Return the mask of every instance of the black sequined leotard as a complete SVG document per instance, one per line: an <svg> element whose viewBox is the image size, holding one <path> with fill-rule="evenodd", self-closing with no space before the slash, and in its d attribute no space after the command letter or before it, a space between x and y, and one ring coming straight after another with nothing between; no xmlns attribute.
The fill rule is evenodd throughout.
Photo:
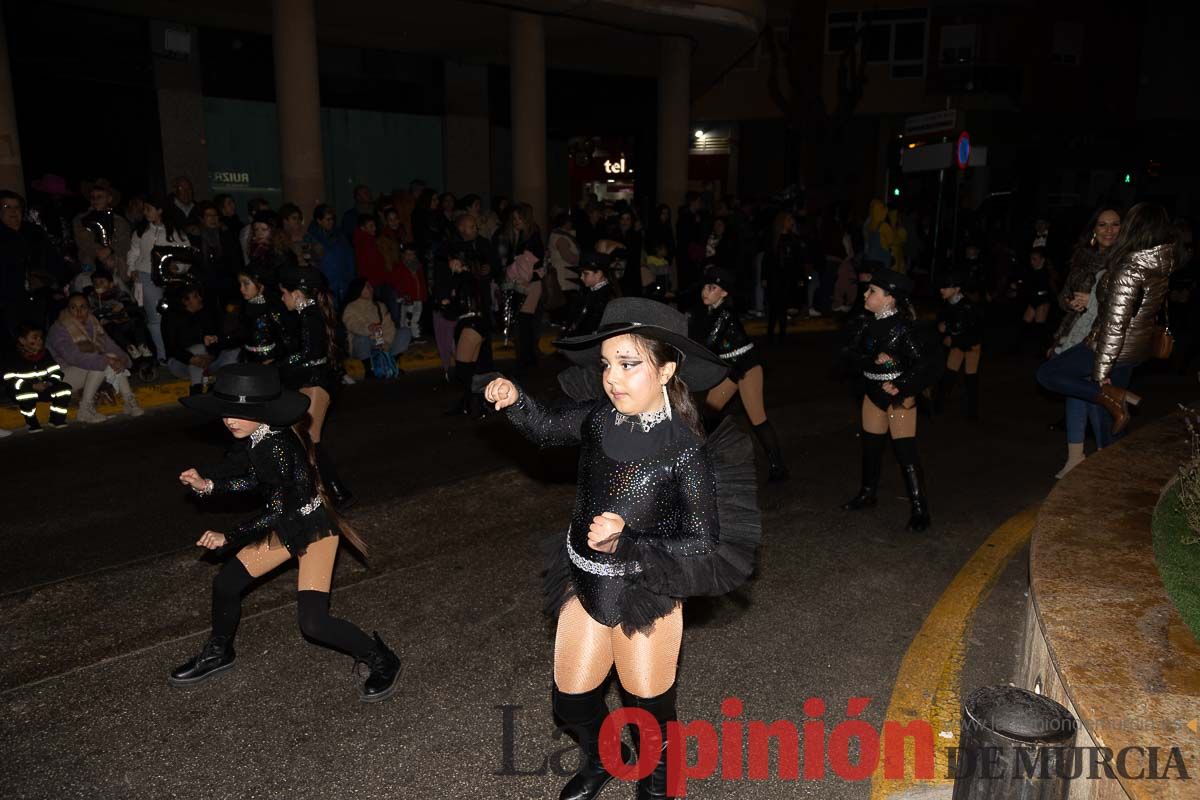
<svg viewBox="0 0 1200 800"><path fill-rule="evenodd" d="M202 477L212 480L212 493L261 490L266 506L259 515L236 526L233 532L226 535L226 548L236 548L265 539L274 532L292 555L301 555L310 543L333 533L331 521L316 488L313 471L301 441L290 428L272 429L264 425L244 440L238 441L225 461L202 471Z"/></svg>
<svg viewBox="0 0 1200 800"><path fill-rule="evenodd" d="M655 620L671 612L678 600L689 596L722 594L741 584L752 573L758 536L757 508L745 530L723 530L718 518L717 481L706 444L677 415L645 429L640 423L622 418L606 397L545 409L523 391L517 403L507 409L509 420L528 438L540 446L581 444L576 501L569 529L556 537L546 578L547 610L555 614L567 600L576 596L592 618L607 626L621 625L627 632L650 629ZM587 539L591 520L605 511L618 514L626 522L614 554L591 549ZM754 505L752 484L749 503Z"/></svg>

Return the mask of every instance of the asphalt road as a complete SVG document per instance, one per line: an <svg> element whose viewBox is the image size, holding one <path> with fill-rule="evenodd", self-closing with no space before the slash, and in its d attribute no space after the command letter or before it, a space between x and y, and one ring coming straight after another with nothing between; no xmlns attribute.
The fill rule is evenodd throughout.
<svg viewBox="0 0 1200 800"><path fill-rule="evenodd" d="M552 755L567 744L555 738L549 712L552 630L540 613L538 543L561 529L573 502L573 452L533 450L495 417L480 424L440 415L448 396L440 374L426 373L343 390L325 436L359 501L351 517L374 547L370 568L343 554L335 581L334 611L382 634L405 660L400 691L385 705L358 704L348 657L306 644L295 627L294 574L285 571L247 596L235 670L191 692L168 689L165 673L196 650L207 635L208 589L216 565L190 545L204 529L221 529L250 509L198 503L177 485L178 471L218 459L226 443L222 429L179 410L3 441L0 619L0 735L6 746L0 772L5 797L534 798L558 796ZM898 471L888 456L878 510L854 515L836 510L858 483L857 409L829 372L834 338L812 333L767 354L767 407L786 444L792 479L763 487L764 540L759 577L726 599L689 602L680 683L680 716L720 723L723 698L739 697L747 719L805 721L804 699L823 698L830 728L843 719L849 697L873 698L863 718L881 724L900 660L943 589L994 528L1046 495L1065 453L1062 434L1045 430L1062 408L1033 389L1034 361L1011 357L985 361L983 424L966 423L960 408L938 420L921 419L921 450L928 477L935 528L922 536L903 532L908 507ZM970 627L963 688L1011 680L1016 672L1026 572L1018 557L1000 573ZM689 796L755 798L866 798L869 782L701 781ZM1149 373L1142 378L1144 419L1195 396L1196 381ZM534 387L552 392L554 361L549 358ZM604 797L632 796L632 787L612 786Z"/></svg>

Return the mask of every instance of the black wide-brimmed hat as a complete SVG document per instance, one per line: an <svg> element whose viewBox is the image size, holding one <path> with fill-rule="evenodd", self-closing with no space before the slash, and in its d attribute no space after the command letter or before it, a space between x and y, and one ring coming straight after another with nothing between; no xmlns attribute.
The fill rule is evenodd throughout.
<svg viewBox="0 0 1200 800"><path fill-rule="evenodd" d="M282 388L277 368L271 365L251 364L233 364L219 370L213 387L205 394L180 398L180 403L191 409L208 415L253 420L277 427L289 425L300 419L308 409L310 400L304 394Z"/></svg>
<svg viewBox="0 0 1200 800"><path fill-rule="evenodd" d="M965 271L953 270L942 274L937 282L937 288L942 289L954 287L959 288L967 286L969 279L969 275Z"/></svg>
<svg viewBox="0 0 1200 800"><path fill-rule="evenodd" d="M729 270L715 266L709 266L704 273L703 280L706 285L710 284L718 286L728 292L732 292L736 283L736 276Z"/></svg>
<svg viewBox="0 0 1200 800"><path fill-rule="evenodd" d="M913 290L912 280L903 274L890 269L882 269L876 269L871 272L872 277L870 283L883 289L890 295L908 298Z"/></svg>
<svg viewBox="0 0 1200 800"><path fill-rule="evenodd" d="M584 366L599 366L601 343L606 339L625 334L633 334L662 341L674 347L679 353L677 373L692 391L702 391L718 384L727 374L729 367L704 346L690 339L687 334L687 318L681 313L659 302L643 298L617 298L606 304L599 328L595 333L556 341L555 345L560 348L569 359Z"/></svg>
<svg viewBox="0 0 1200 800"><path fill-rule="evenodd" d="M323 289L325 285L324 276L316 268L287 264L279 272L279 284L289 290L299 290L307 293L311 293Z"/></svg>
<svg viewBox="0 0 1200 800"><path fill-rule="evenodd" d="M611 268L613 259L610 254L593 251L582 253L577 270L580 271L597 271L606 272Z"/></svg>

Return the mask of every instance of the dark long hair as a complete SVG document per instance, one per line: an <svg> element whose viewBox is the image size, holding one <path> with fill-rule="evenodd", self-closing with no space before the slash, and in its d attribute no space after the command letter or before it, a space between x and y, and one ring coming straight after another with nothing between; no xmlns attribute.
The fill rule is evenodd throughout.
<svg viewBox="0 0 1200 800"><path fill-rule="evenodd" d="M315 446L309 434L304 417L291 427L304 447L317 490L334 529L366 560L368 556L368 549L365 541L353 526L336 511L332 498L320 473Z"/></svg>
<svg viewBox="0 0 1200 800"><path fill-rule="evenodd" d="M341 349L337 342L337 329L338 321L331 294L324 286L320 288L308 288L292 282L281 281L280 285L289 291L299 291L307 298L315 301L322 315L327 335L327 356L330 365L337 369L341 362Z"/></svg>
<svg viewBox="0 0 1200 800"><path fill-rule="evenodd" d="M666 385L672 413L681 416L689 428L702 440L706 439L699 413L692 399L688 386L679 375L678 368L681 361L680 352L673 346L663 341L635 334L629 334L633 340L637 350L647 355L650 362L655 368L660 369L667 363L677 364L675 373Z"/></svg>
<svg viewBox="0 0 1200 800"><path fill-rule="evenodd" d="M1135 252L1149 249L1166 244L1178 246L1179 235L1166 209L1160 203L1144 202L1134 206L1122 221L1122 226L1116 241L1105 259L1106 267L1110 269L1118 265Z"/></svg>
<svg viewBox="0 0 1200 800"><path fill-rule="evenodd" d="M179 231L175 227L171 217L169 201L160 196L153 195L145 198L142 204L156 207L160 212L161 224L164 226L168 239L173 239ZM140 236L145 233L151 224L148 219L143 216L135 230L136 234Z"/></svg>
<svg viewBox="0 0 1200 800"><path fill-rule="evenodd" d="M1075 243L1069 260L1068 271L1091 264L1098 266L1095 262L1099 251L1098 245L1093 242L1094 231L1102 214L1108 211L1114 212L1123 223L1124 216L1119 209L1112 205L1102 204L1093 211Z"/></svg>

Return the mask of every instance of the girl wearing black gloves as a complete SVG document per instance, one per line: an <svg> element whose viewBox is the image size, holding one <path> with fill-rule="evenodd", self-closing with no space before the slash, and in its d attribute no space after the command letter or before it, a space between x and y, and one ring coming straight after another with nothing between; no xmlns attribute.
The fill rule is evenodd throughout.
<svg viewBox="0 0 1200 800"><path fill-rule="evenodd" d="M337 323L329 293L324 289L324 277L315 268L288 266L280 274L281 300L288 311L283 330L286 338L282 357L278 364L283 385L309 397L308 434L313 442L322 479L329 490L335 505L340 508L348 507L353 501L353 496L341 481L332 458L322 443L323 426L331 401L331 394L337 382L337 367L340 362L335 333Z"/></svg>
<svg viewBox="0 0 1200 800"><path fill-rule="evenodd" d="M688 596L724 594L744 582L751 573L760 530L751 444L728 420L706 442L688 389L706 390L722 380L727 370L721 360L687 337L686 317L665 305L640 298L620 298L608 303L598 332L556 343L578 363L601 369L602 395L547 409L504 377L489 382L484 394L525 436L540 446L581 444L576 505L567 533L554 535L545 583L547 611L558 615L554 662L553 712L578 739L583 755L581 770L563 787L560 800L594 798L612 777L600 761L599 731L606 716L605 683L611 669L616 668L625 705L649 711L660 727L662 751L640 748L641 770L651 770L638 784L638 799L675 797L667 782L667 723L675 718L675 679L682 634L682 601Z"/></svg>
<svg viewBox="0 0 1200 800"><path fill-rule="evenodd" d="M257 364L238 364L221 369L210 393L181 398L180 402L196 411L221 418L240 445L225 462L202 472L188 468L178 478L200 495L260 489L266 501L262 513L227 534L207 530L196 544L209 549L237 550L237 557L227 560L213 581L212 634L198 655L173 671L167 682L177 688L194 686L232 667L236 656L232 644L240 618L242 593L257 579L295 557L299 562L297 594L299 626L305 637L350 654L371 669L359 696L365 703L385 700L396 688L401 662L376 633L372 639L351 623L329 615L329 591L339 542L342 535L362 553L366 548L356 532L331 510L310 441L297 424L309 407L309 397L282 388L275 368Z"/></svg>
<svg viewBox="0 0 1200 800"><path fill-rule="evenodd" d="M969 279L962 273L947 273L940 283L939 290L944 303L938 314L938 330L942 337L943 346L947 348L946 368L935 392L934 403L935 413L943 413L946 400L957 381L960 369L965 368L965 381L967 401L967 418L973 421L978 419L979 383L978 379L983 331L983 315L978 306L963 293L962 289Z"/></svg>
<svg viewBox="0 0 1200 800"><path fill-rule="evenodd" d="M851 348L865 379L865 394L862 404L862 482L858 495L843 505L843 511L876 507L884 446L890 434L895 454L902 470L911 505L911 515L906 529L920 532L926 530L931 523L923 474L916 448L917 409L915 397L938 380L942 365L940 351L917 326L909 298L913 285L906 276L887 269L875 269L863 305L872 318L859 332Z"/></svg>
<svg viewBox="0 0 1200 800"><path fill-rule="evenodd" d="M767 454L769 466L769 481L779 481L789 477L777 434L765 412L763 371L754 344L744 329L730 295L734 287L735 279L732 273L722 268L710 267L705 273L701 295L703 310L693 313L690 332L693 339L703 344L731 368L729 376L707 393L706 404L715 412L721 411L736 394L740 396L755 435Z"/></svg>

